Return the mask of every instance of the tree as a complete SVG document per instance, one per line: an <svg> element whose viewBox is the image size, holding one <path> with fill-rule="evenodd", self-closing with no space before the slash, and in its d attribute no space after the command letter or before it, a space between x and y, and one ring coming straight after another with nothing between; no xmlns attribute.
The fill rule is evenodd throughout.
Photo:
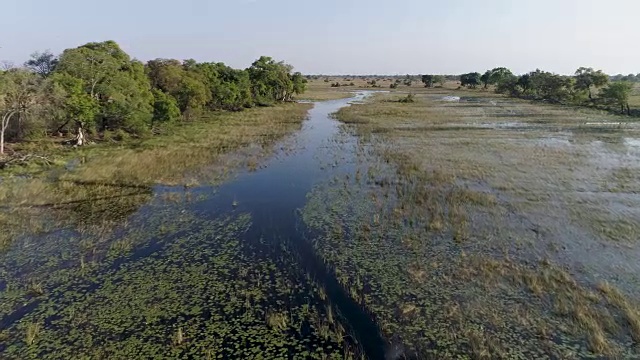
<svg viewBox="0 0 640 360"><path fill-rule="evenodd" d="M36 104L36 98L39 86L38 81L33 74L21 69L16 69L0 74L0 154L4 154L5 140L6 133L13 120L21 121L29 115Z"/></svg>
<svg viewBox="0 0 640 360"><path fill-rule="evenodd" d="M507 76L501 79L501 81L497 83L495 90L496 93L507 94L516 97L520 95L520 90L518 86L520 78L514 75L510 75L512 76Z"/></svg>
<svg viewBox="0 0 640 360"><path fill-rule="evenodd" d="M300 94L304 93L306 89L306 85L307 81L304 77L300 72L296 72L290 77L293 84L293 94L299 95Z"/></svg>
<svg viewBox="0 0 640 360"><path fill-rule="evenodd" d="M601 96L605 102L610 104L620 106L621 112L625 112L625 106L628 114L630 111L628 101L631 91L633 87L631 83L623 81L618 82L614 82L610 84L606 87L601 90Z"/></svg>
<svg viewBox="0 0 640 360"><path fill-rule="evenodd" d="M481 84L481 74L477 72L471 72L473 73L469 73L461 75L460 78L461 86L466 86L470 88L475 88L479 85Z"/></svg>
<svg viewBox="0 0 640 360"><path fill-rule="evenodd" d="M50 129L57 133L61 132L70 122L75 121L77 129L95 128L95 118L100 109L98 101L85 92L82 80L65 73L56 73L51 76L52 83L63 90L63 98L61 106L62 110L61 122L56 125L55 129ZM83 136L78 133L77 136Z"/></svg>
<svg viewBox="0 0 640 360"><path fill-rule="evenodd" d="M252 64L248 70L251 83L251 88L254 99L258 104L266 105L277 102L288 100L293 92L293 84L290 77L290 73L293 67L283 62L277 62L270 57L262 56Z"/></svg>
<svg viewBox="0 0 640 360"><path fill-rule="evenodd" d="M587 91L589 99L593 101L591 89L592 87L599 88L607 84L609 80L608 76L600 70L596 71L592 68L581 67L575 71L575 89L581 91Z"/></svg>
<svg viewBox="0 0 640 360"><path fill-rule="evenodd" d="M441 84L440 85L440 86L444 86L445 82L446 82L446 78L442 75L434 75L433 79L433 83Z"/></svg>
<svg viewBox="0 0 640 360"><path fill-rule="evenodd" d="M145 67L145 71L150 81L151 87L159 89L168 94L176 94L182 79L185 74L185 71L182 64L179 60L171 59L157 59L148 61Z"/></svg>
<svg viewBox="0 0 640 360"><path fill-rule="evenodd" d="M47 77L54 71L58 61L57 57L47 50L41 53L36 51L31 55L31 59L24 63L25 67L33 71L43 77Z"/></svg>
<svg viewBox="0 0 640 360"><path fill-rule="evenodd" d="M421 80L425 85L425 87L429 88L433 87L434 79L434 75L422 75Z"/></svg>
<svg viewBox="0 0 640 360"><path fill-rule="evenodd" d="M481 82L484 84L484 89L487 89L488 86L491 81L491 77L492 73L491 70L487 70L480 78Z"/></svg>
<svg viewBox="0 0 640 360"><path fill-rule="evenodd" d="M487 71L481 76L481 80L484 85L485 90L490 84L498 84L505 79L513 75L511 71L504 67L498 67Z"/></svg>
<svg viewBox="0 0 640 360"><path fill-rule="evenodd" d="M519 77L517 81L517 85L522 89L522 94L525 95L530 90L531 86L531 75L529 74L524 74Z"/></svg>
<svg viewBox="0 0 640 360"><path fill-rule="evenodd" d="M115 75L121 68L124 64L120 62L108 53L103 52L84 46L78 48L65 50L61 56L56 71L81 79L84 82L85 90L91 97L99 97L96 92L99 85L105 83L107 79Z"/></svg>
<svg viewBox="0 0 640 360"><path fill-rule="evenodd" d="M55 72L68 75L80 79L83 83L85 93L98 102L100 110L96 117L101 130L114 130L121 129L133 133L141 133L148 129L153 113L153 97L148 77L146 76L143 64L138 61L133 60L112 40L99 43L88 43L77 48L65 50L61 56Z"/></svg>
<svg viewBox="0 0 640 360"><path fill-rule="evenodd" d="M211 92L207 88L201 78L199 78L197 74L191 72L182 78L176 94L176 98L180 109L187 119L189 119L200 111L211 98Z"/></svg>
<svg viewBox="0 0 640 360"><path fill-rule="evenodd" d="M530 90L533 97L539 100L544 100L556 103L564 103L570 98L572 86L572 79L569 77L565 77L544 71L539 70L529 73L528 81Z"/></svg>
<svg viewBox="0 0 640 360"><path fill-rule="evenodd" d="M152 125L158 122L162 123L166 123L173 122L179 118L181 114L176 99L158 89L153 89L152 92L154 96L154 104L153 109L154 109L152 121Z"/></svg>

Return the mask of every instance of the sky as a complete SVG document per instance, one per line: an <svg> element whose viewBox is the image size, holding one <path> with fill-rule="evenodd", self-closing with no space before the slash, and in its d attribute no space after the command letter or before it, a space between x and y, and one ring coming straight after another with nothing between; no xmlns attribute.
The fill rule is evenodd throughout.
<svg viewBox="0 0 640 360"><path fill-rule="evenodd" d="M640 73L640 19L640 0L293 0L115 0L103 1L81 0L2 0L2 17L0 21L0 59L22 64L33 51L50 50L55 53L93 41L115 40L131 56L144 61L156 58L170 58L222 62L237 68L245 68L263 54L285 61L306 74L456 74L504 66L519 74L539 69L562 74L572 74L580 65L600 69L610 74Z"/></svg>

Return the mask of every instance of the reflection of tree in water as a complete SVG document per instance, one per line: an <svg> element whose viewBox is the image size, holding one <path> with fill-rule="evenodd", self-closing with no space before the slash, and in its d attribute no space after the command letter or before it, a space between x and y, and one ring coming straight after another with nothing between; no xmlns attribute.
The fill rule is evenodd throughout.
<svg viewBox="0 0 640 360"><path fill-rule="evenodd" d="M56 210L54 215L61 224L74 226L81 228L110 226L124 221L144 204L150 200L153 194L151 187L142 185L117 184L75 181L58 187L65 200L52 204Z"/></svg>

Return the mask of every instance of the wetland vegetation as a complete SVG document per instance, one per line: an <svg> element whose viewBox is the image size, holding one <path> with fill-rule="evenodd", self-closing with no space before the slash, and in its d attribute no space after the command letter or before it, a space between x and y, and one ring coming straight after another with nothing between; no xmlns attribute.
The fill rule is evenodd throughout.
<svg viewBox="0 0 640 360"><path fill-rule="evenodd" d="M9 69L0 74L6 141L0 193L0 357L11 359L70 358L205 358L428 359L637 358L640 354L640 269L637 260L640 255L640 127L634 118L615 113L634 114L638 88L614 89L621 79L584 68L569 78L539 71L528 74L528 83L503 68L458 76L310 77L308 82L288 65L263 56L243 71L222 64L158 59L144 64L132 59L112 41L65 50L61 56L36 53L25 69Z"/></svg>

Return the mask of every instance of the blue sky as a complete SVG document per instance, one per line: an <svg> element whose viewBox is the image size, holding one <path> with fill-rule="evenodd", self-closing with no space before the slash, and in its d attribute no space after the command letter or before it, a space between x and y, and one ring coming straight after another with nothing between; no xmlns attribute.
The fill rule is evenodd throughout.
<svg viewBox="0 0 640 360"><path fill-rule="evenodd" d="M157 58L195 59L201 61L222 61L234 67L245 67L262 54L289 62L304 73L360 74L453 73L480 71L503 65L519 73L540 69L567 74L582 66L590 66L612 73L640 73L640 19L640 0L439 0L317 0L190 0L115 0L103 1L81 0L3 0L0 28L0 59L21 63L35 50L51 49L54 53L92 41L115 40L132 56L142 60Z"/></svg>

